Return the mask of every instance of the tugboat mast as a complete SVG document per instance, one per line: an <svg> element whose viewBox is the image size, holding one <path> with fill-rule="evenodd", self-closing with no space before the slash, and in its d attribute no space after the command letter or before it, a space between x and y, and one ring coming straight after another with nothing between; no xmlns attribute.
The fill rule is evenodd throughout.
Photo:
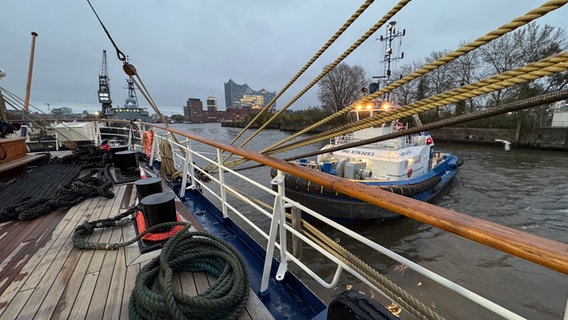
<svg viewBox="0 0 568 320"><path fill-rule="evenodd" d="M392 74L391 67L392 62L403 59L404 57L404 52L401 52L400 56L396 56L395 49L394 51L393 41L397 38L405 36L405 29L403 29L401 33L396 31L396 21L392 21L388 23L385 35L381 35L378 40L385 42L384 49L384 59L380 62L384 64L384 71L382 76L375 76L372 78L376 79L376 82L371 83L369 90L371 94L379 90L381 81L386 84L390 83L390 78ZM388 96L384 97L388 100Z"/></svg>
<svg viewBox="0 0 568 320"><path fill-rule="evenodd" d="M401 32L396 32L395 26L397 21L392 21L387 24L386 36L381 36L379 40L382 42L385 41L385 53L383 63L385 63L385 68L384 75L386 79L385 80L387 83L390 79L391 73L391 63L394 61L399 60L404 58L404 52L402 52L400 56L394 56L393 41L394 40L399 37L405 36L405 29Z"/></svg>

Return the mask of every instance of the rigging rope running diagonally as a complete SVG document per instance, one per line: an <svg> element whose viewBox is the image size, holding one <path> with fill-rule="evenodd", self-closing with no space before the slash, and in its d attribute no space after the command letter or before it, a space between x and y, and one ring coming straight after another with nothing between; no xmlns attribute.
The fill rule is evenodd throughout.
<svg viewBox="0 0 568 320"><path fill-rule="evenodd" d="M353 110L358 105L365 104L423 75L480 47L510 32L515 30L544 15L565 5L568 1L564 0L553 0L547 2L538 8L532 10L523 15L475 40L423 67L409 75L405 76L372 94L346 107L340 111L326 118L295 133L270 147L264 149L261 153L267 152L276 147L316 128Z"/></svg>
<svg viewBox="0 0 568 320"><path fill-rule="evenodd" d="M413 115L438 106L442 106L451 103L465 100L471 97L495 91L519 83L534 80L555 73L562 72L568 69L566 65L566 53L562 53L511 71L505 72L474 84L467 85L414 103L401 108L388 111L385 115L380 115L314 135L308 138L291 143L279 148L278 147L295 138L346 114L357 106L366 104L375 99L456 59L510 32L515 30L544 15L565 5L568 0L552 0L498 28L425 66L377 91L357 101L337 112L303 129L262 150L261 153L273 155L285 151L322 141L361 129L388 122L404 116ZM226 163L231 166L235 166L245 162L243 159ZM259 133L265 126L261 126L243 145ZM382 25L380 20L370 31L378 25ZM341 61L345 56L341 56L336 62ZM366 38L368 31L359 41ZM284 107L287 107L296 100L293 100ZM436 103L426 107L427 103ZM275 114L271 120L280 114ZM319 75L323 77L323 72Z"/></svg>
<svg viewBox="0 0 568 320"><path fill-rule="evenodd" d="M349 106L329 117L265 149L260 153L269 154L274 154L364 128L394 120L403 116L416 114L432 108L467 99L474 96L489 93L515 84L534 80L555 73L564 71L568 69L567 61L568 56L565 52L492 77L425 99L407 105L377 117L365 119L349 126L343 126L303 140L288 144L285 143L314 128L342 115L354 109L356 105L370 101L463 55L563 5L568 1L549 1L544 5L514 20L510 23L443 57L403 78ZM259 129L242 143L241 147L248 143L272 121L282 113L371 35L405 5L410 1L402 1L377 23L332 64L327 67L324 71ZM342 27L286 85L279 93L230 143L234 143L264 111L268 109L276 100L319 56L354 20L371 1L367 1ZM330 251L337 251L339 256L370 279L380 278L375 270L363 271L364 266L359 264L356 257L342 257L341 248L333 247L333 241L323 241L321 236L312 236L313 241L319 242ZM123 69L128 75L133 77L135 83L144 97L162 119L167 129L168 126L133 65L121 59L124 63ZM421 309L416 315L421 318L425 308L418 306L412 301L407 305L400 303L410 310L414 308ZM152 270L145 270L143 277L147 274L155 274L160 267L155 260L151 266ZM99 18L102 27L115 47L120 60L121 52ZM165 309L176 311L176 305L162 305L155 307L160 310ZM139 302L137 307L150 305L151 301L138 297ZM397 289L390 290L382 285L376 284L385 291L392 292ZM241 164L244 160L236 160L229 164L233 165ZM428 318L434 318L438 319L437 314L428 314ZM395 296L400 296L405 294L396 291ZM136 315L138 311L132 308L131 313ZM486 114L477 114L476 117L489 116ZM412 297L404 297L404 301L412 300ZM557 95L550 99L560 99ZM178 142L174 134L170 134L174 139ZM161 278L159 285L163 285ZM138 292L132 295L137 296Z"/></svg>

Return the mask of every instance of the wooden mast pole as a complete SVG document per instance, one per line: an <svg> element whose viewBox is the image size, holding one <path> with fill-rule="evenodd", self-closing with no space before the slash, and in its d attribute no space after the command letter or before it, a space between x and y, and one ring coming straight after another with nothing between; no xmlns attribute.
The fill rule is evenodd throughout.
<svg viewBox="0 0 568 320"><path fill-rule="evenodd" d="M5 112L6 106L5 108L5 103L3 95L1 88L0 89L0 120L4 120L7 121L7 117ZM1 68L0 71L0 78L4 77L7 74Z"/></svg>
<svg viewBox="0 0 568 320"><path fill-rule="evenodd" d="M29 65L27 82L26 89L26 93L24 103L24 112L28 112L29 107L29 103L31 88L31 84L33 67L34 55L35 47L35 43L36 37L39 35L35 32L31 32L32 37L32 41L30 57Z"/></svg>

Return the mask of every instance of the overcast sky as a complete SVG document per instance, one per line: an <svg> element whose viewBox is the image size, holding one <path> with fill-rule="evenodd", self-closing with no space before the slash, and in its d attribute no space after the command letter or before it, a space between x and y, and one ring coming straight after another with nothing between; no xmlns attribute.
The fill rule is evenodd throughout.
<svg viewBox="0 0 568 320"><path fill-rule="evenodd" d="M265 89L278 92L364 1L340 0L288 0L284 1L220 0L92 0L93 5L119 47L131 59L155 101L165 114L180 113L188 98L198 98L205 102L208 96L217 97L220 110L225 108L224 83L231 79L240 84L246 83L254 90ZM106 48L113 104L122 105L126 97L125 74L113 48L85 0L2 0L0 7L0 68L7 72L7 77L0 79L0 85L23 98L25 94L32 31L37 32L31 103L47 113L47 102L53 107L70 106L76 112L100 109L97 98L98 76L101 71L102 50ZM473 40L544 3L536 0L413 0L394 19L399 27L407 30L401 46L406 58L401 63L410 63L427 56L434 50L456 49L460 42ZM332 62L393 6L397 1L376 0L362 16L277 102L278 107L285 105L320 72L325 65ZM369 77L383 74L382 60L383 44L376 39L385 32L384 27L344 61L349 64L362 66ZM568 5L536 21L567 29ZM293 105L292 110L319 105L316 85L307 94ZM148 105L139 94L140 105Z"/></svg>

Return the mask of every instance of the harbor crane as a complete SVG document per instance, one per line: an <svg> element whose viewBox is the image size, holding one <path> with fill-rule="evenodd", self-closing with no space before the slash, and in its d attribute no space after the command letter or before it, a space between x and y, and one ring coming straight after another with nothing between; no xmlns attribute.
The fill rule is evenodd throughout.
<svg viewBox="0 0 568 320"><path fill-rule="evenodd" d="M99 101L102 105L101 117L106 118L108 114L108 110L112 107L112 102L110 94L110 86L108 74L107 60L106 55L106 50L103 50L102 63L102 68L101 73L99 76L99 86L98 93Z"/></svg>

